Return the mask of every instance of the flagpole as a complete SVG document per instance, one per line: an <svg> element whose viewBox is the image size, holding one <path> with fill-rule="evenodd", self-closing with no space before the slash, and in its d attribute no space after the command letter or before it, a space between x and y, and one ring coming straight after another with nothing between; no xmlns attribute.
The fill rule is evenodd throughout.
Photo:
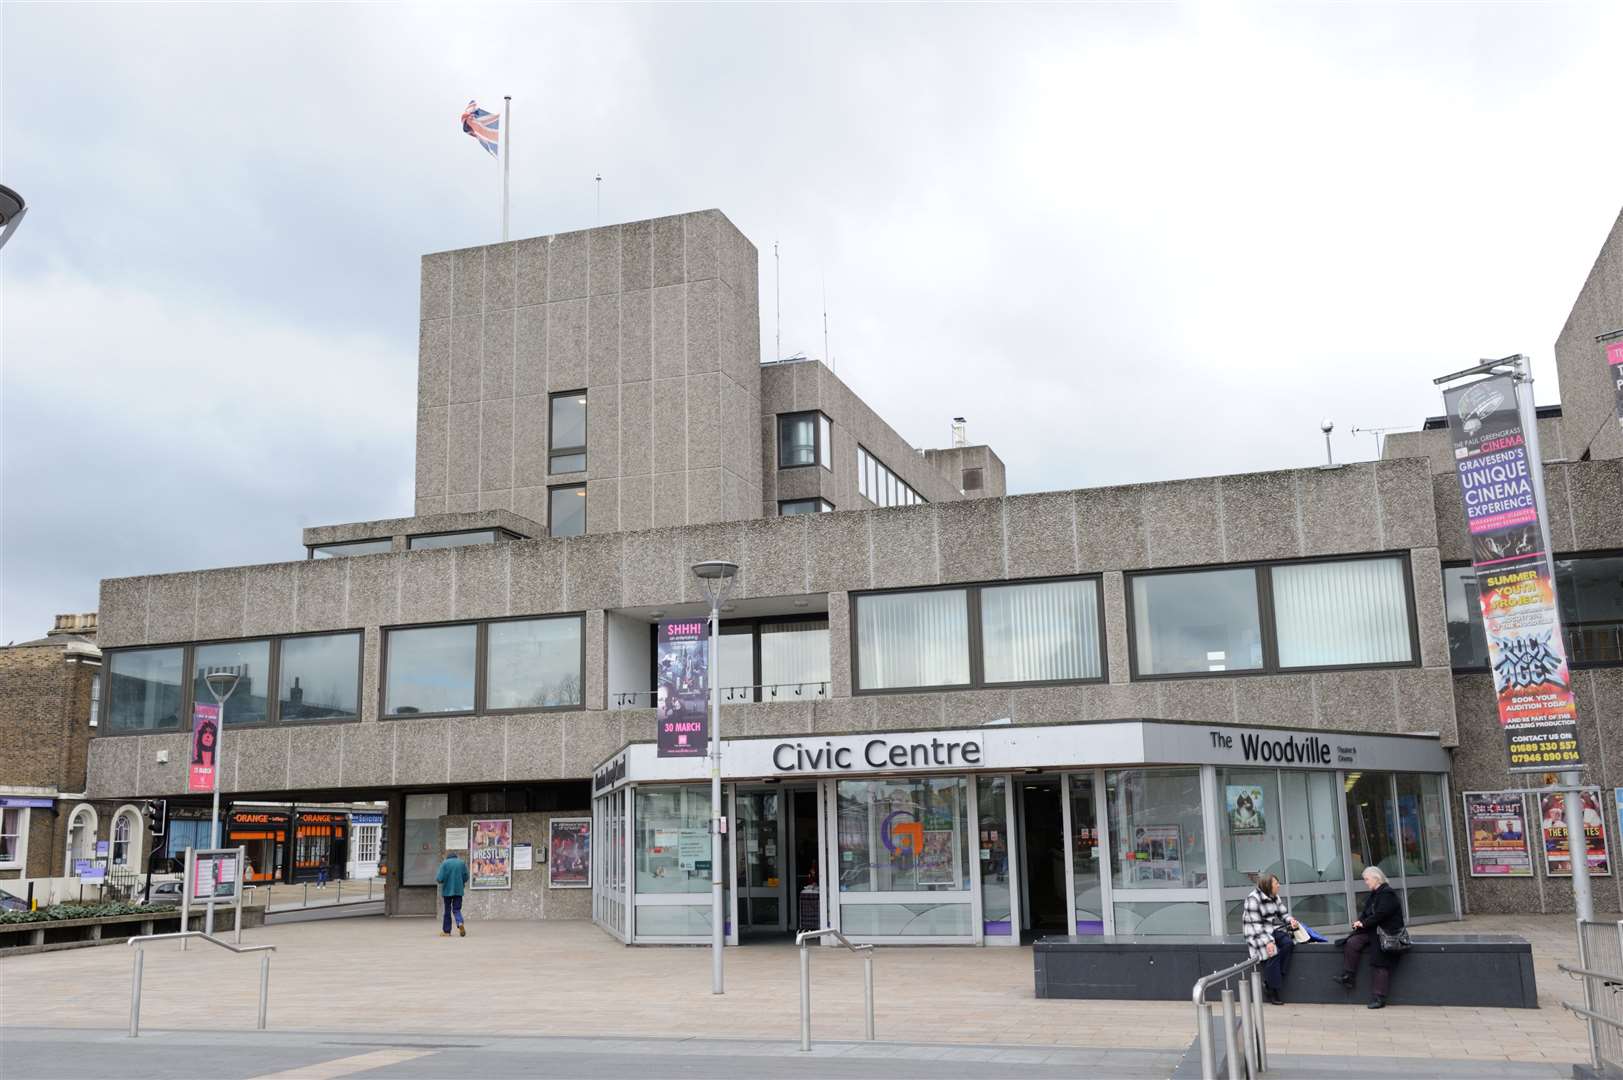
<svg viewBox="0 0 1623 1080"><path fill-rule="evenodd" d="M509 240L509 171L510 145L512 133L511 108L512 96L504 95L505 106L502 121L501 147L503 169L502 182L502 242Z"/></svg>

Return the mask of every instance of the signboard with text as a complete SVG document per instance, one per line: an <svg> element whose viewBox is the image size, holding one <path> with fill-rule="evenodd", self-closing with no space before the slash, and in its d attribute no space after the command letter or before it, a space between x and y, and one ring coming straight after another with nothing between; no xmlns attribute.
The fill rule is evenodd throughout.
<svg viewBox="0 0 1623 1080"><path fill-rule="evenodd" d="M1546 875L1555 877L1572 875L1570 825L1567 819L1565 795L1560 793L1545 793L1540 796L1545 855ZM1602 814L1599 789L1585 789L1580 795L1582 826L1590 875L1609 876L1610 872L1605 821Z"/></svg>
<svg viewBox="0 0 1623 1080"><path fill-rule="evenodd" d="M192 792L210 792L214 791L219 724L219 705L198 703L194 707L194 720L190 748L188 775L188 790Z"/></svg>
<svg viewBox="0 0 1623 1080"><path fill-rule="evenodd" d="M512 851L513 843L511 819L475 819L471 824L470 868L471 872L469 889L509 889L512 884Z"/></svg>
<svg viewBox="0 0 1623 1080"><path fill-rule="evenodd" d="M1623 340L1614 340L1606 344L1606 357L1608 374L1614 388L1617 415L1620 425L1623 425Z"/></svg>
<svg viewBox="0 0 1623 1080"><path fill-rule="evenodd" d="M1525 798L1522 794L1493 792L1466 792L1463 796L1470 860L1470 875L1480 877L1533 877L1533 870Z"/></svg>
<svg viewBox="0 0 1623 1080"><path fill-rule="evenodd" d="M1533 472L1541 464L1533 459L1518 410L1515 383L1509 375L1495 375L1445 391L1447 418L1463 500L1500 720L1512 771L1581 768L1583 760L1579 745L1577 716L1549 558L1545 547Z"/></svg>
<svg viewBox="0 0 1623 1080"><path fill-rule="evenodd" d="M207 849L194 852L193 873L191 887L191 898L235 901L240 881L239 853L237 849Z"/></svg>
<svg viewBox="0 0 1623 1080"><path fill-rule="evenodd" d="M659 624L658 641L656 722L658 755L662 757L702 757L708 750L708 724L709 688L707 624L701 619L663 621Z"/></svg>

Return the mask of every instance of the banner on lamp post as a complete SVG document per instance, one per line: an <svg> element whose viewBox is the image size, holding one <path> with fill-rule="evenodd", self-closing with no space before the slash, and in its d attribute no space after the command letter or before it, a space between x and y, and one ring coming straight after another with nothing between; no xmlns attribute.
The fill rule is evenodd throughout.
<svg viewBox="0 0 1623 1080"><path fill-rule="evenodd" d="M1444 391L1447 417L1462 496L1500 720L1506 738L1509 766L1512 771L1573 769L1582 767L1576 712L1549 555L1546 549L1533 471L1541 466L1529 452L1529 433L1523 430L1513 378L1496 375Z"/></svg>
<svg viewBox="0 0 1623 1080"><path fill-rule="evenodd" d="M1605 347L1608 373L1614 388L1617 415L1620 425L1623 425L1623 338L1608 342Z"/></svg>
<svg viewBox="0 0 1623 1080"><path fill-rule="evenodd" d="M213 792L216 778L217 753L220 707L216 704L199 704L194 705L194 720L190 746L188 777L188 790L192 792Z"/></svg>
<svg viewBox="0 0 1623 1080"><path fill-rule="evenodd" d="M708 750L709 686L707 624L704 619L660 621L658 635L656 725L657 729L657 756L662 757L701 757Z"/></svg>

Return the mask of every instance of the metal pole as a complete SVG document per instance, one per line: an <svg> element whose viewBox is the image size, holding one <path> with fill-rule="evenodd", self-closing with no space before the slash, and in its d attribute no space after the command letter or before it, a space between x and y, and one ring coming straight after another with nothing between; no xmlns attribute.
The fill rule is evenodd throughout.
<svg viewBox="0 0 1623 1080"><path fill-rule="evenodd" d="M195 864L194 849L189 846L185 849L183 867L183 886L181 902L181 920L180 931L190 931L190 901L194 887ZM180 942L180 951L188 951L189 938L181 937Z"/></svg>
<svg viewBox="0 0 1623 1080"><path fill-rule="evenodd" d="M244 875L245 863L245 846L239 846L237 850L236 879L236 889L237 893L234 917L234 927L235 943L240 945L242 940L243 906L245 889Z"/></svg>
<svg viewBox="0 0 1623 1080"><path fill-rule="evenodd" d="M1220 992L1222 1011L1222 1021L1228 1080L1241 1080L1241 1072L1238 1059L1238 1053L1235 1035L1235 1010L1234 991L1226 985Z"/></svg>
<svg viewBox="0 0 1623 1080"><path fill-rule="evenodd" d="M1201 1075L1204 1080L1216 1080L1215 1059L1210 1029L1211 1017L1211 1006L1203 1000L1195 1004L1198 1040L1200 1049Z"/></svg>
<svg viewBox="0 0 1623 1080"><path fill-rule="evenodd" d="M865 1033L867 1041L874 1041L875 1037L873 955L871 950L864 955L865 1000L866 1006L866 1029Z"/></svg>
<svg viewBox="0 0 1623 1080"><path fill-rule="evenodd" d="M810 998L810 954L805 942L799 945L800 973L801 1052L810 1052L810 1029L811 1021Z"/></svg>
<svg viewBox="0 0 1623 1080"><path fill-rule="evenodd" d="M1256 1042L1253 1015L1256 1006L1252 1001L1250 981L1243 973L1238 979L1238 998L1244 1059L1246 1063L1246 1076L1255 1077L1259 1074L1256 1052Z"/></svg>
<svg viewBox="0 0 1623 1080"><path fill-rule="evenodd" d="M502 242L509 240L509 178L510 146L512 133L511 106L511 95L504 95L504 114L501 120L501 154L503 170L502 197Z"/></svg>
<svg viewBox="0 0 1623 1080"><path fill-rule="evenodd" d="M723 823L718 675L716 661L719 614L719 593L713 595L707 647L707 676L710 686L711 805L712 817L712 994L724 994L723 981L724 914L723 909Z"/></svg>
<svg viewBox="0 0 1623 1080"><path fill-rule="evenodd" d="M1257 1051L1257 1063L1260 1071L1266 1072L1268 1068L1264 1016L1266 1011L1263 1006L1262 977L1259 969L1254 969L1251 974L1252 984L1252 999L1256 1006L1253 1021Z"/></svg>
<svg viewBox="0 0 1623 1080"><path fill-rule="evenodd" d="M134 949L134 957L132 975L132 993L130 1009L129 1030L129 1037L139 1037L139 1018L144 956L143 949L138 945Z"/></svg>
<svg viewBox="0 0 1623 1080"><path fill-rule="evenodd" d="M1547 572L1553 590L1555 579L1555 564L1545 489L1530 360L1524 356L1516 356L1512 362L1516 372L1515 385L1519 415L1524 433L1528 462L1539 518ZM1577 919L1581 922L1593 921L1594 914L1588 857L1587 832L1583 823L1581 795L1576 790L1567 792L1564 799L1569 845L1569 859ZM1560 773L1563 786L1578 788L1583 784L1581 770L1571 769Z"/></svg>
<svg viewBox="0 0 1623 1080"><path fill-rule="evenodd" d="M257 1026L259 1030L265 1030L267 1021L269 967L270 952L262 953L260 977L260 989L258 1019Z"/></svg>

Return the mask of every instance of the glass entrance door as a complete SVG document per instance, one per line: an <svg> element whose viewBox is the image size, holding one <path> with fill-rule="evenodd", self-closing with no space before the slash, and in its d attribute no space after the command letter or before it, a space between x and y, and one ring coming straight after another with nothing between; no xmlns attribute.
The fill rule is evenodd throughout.
<svg viewBox="0 0 1623 1080"><path fill-rule="evenodd" d="M784 793L775 786L766 788L738 788L736 795L737 830L734 835L738 926L742 935L787 932L788 885Z"/></svg>

